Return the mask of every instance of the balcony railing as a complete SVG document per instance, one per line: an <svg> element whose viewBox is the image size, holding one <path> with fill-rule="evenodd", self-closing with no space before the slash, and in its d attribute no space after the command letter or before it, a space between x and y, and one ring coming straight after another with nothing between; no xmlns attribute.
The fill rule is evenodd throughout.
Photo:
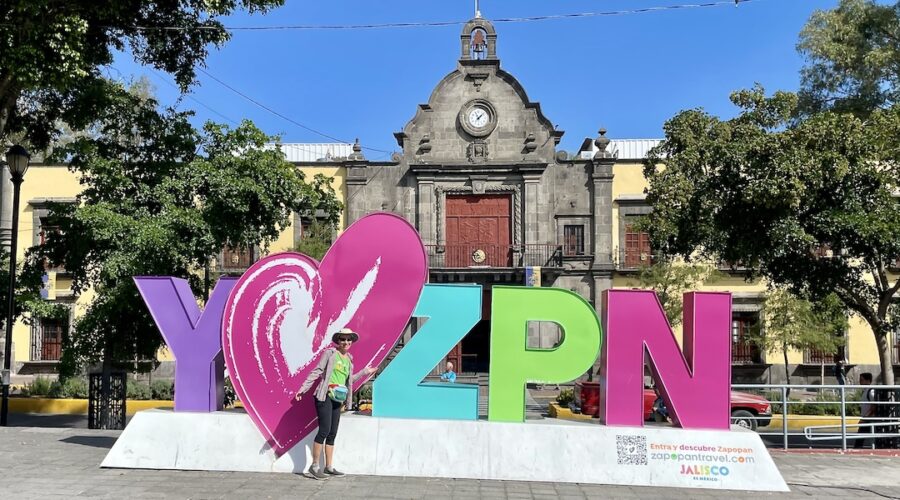
<svg viewBox="0 0 900 500"><path fill-rule="evenodd" d="M468 243L466 244L436 245L425 245L430 268L521 268L534 266L549 267L562 267L562 246L549 244L503 245Z"/></svg>
<svg viewBox="0 0 900 500"><path fill-rule="evenodd" d="M619 248L617 252L618 261L617 264L617 268L621 270L635 270L647 266L651 266L659 260L657 255L647 252L641 252L637 250Z"/></svg>
<svg viewBox="0 0 900 500"><path fill-rule="evenodd" d="M831 352L824 350L810 348L804 351L804 364L829 364L834 363L835 357L839 355L839 351Z"/></svg>
<svg viewBox="0 0 900 500"><path fill-rule="evenodd" d="M732 341L732 365L747 365L758 364L762 362L762 357L759 348L754 344L752 342L739 340L740 341Z"/></svg>

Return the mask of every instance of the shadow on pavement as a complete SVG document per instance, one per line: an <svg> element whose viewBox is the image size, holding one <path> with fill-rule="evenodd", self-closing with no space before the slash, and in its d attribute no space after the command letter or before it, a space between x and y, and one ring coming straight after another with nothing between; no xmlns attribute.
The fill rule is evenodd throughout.
<svg viewBox="0 0 900 500"><path fill-rule="evenodd" d="M110 436L71 436L58 441L62 442L99 448L110 449L115 443L118 437Z"/></svg>
<svg viewBox="0 0 900 500"><path fill-rule="evenodd" d="M39 414L15 413L9 414L9 425L15 427L41 427L64 428L80 428L87 429L88 425L88 420L86 415Z"/></svg>

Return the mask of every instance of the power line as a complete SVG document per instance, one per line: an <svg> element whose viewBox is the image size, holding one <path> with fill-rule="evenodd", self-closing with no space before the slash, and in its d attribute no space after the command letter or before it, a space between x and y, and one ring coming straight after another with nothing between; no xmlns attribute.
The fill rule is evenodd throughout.
<svg viewBox="0 0 900 500"><path fill-rule="evenodd" d="M148 31L159 30L181 31L198 30L259 31L295 30L341 30L440 27L464 25L469 20L459 20L455 21L409 22L375 23L339 25L291 25L269 26L172 26L154 27L138 26L133 29ZM603 17L642 14L667 11L733 6L758 0L724 0L720 1L691 4L682 4L597 12L589 12L522 17L516 17L491 19L491 23L521 23L580 18Z"/></svg>
<svg viewBox="0 0 900 500"><path fill-rule="evenodd" d="M158 71L152 68L149 68L159 80L160 80L176 90L180 92L179 102L181 97L186 97L192 100L201 106L225 120L239 127L239 122L221 113L215 109L189 94L181 93L181 88L169 81ZM319 152L304 148L298 144L290 143L292 148L314 155L318 155ZM122 75L122 72L113 66L107 66L110 68Z"/></svg>
<svg viewBox="0 0 900 500"><path fill-rule="evenodd" d="M177 90L181 96L184 96L192 100L212 113L229 122L236 125L240 125L239 122L226 116L215 109L202 102L193 96L189 94L182 93L180 87L169 81L153 68L150 68L152 72L156 75L158 79Z"/></svg>
<svg viewBox="0 0 900 500"><path fill-rule="evenodd" d="M300 123L285 115L269 107L237 89L206 71L205 69L197 67L197 70L231 91L261 108L299 127L328 139L342 143L350 143L350 141L345 141L312 128ZM389 151L365 146L361 146L365 149L372 151L384 153L392 153Z"/></svg>

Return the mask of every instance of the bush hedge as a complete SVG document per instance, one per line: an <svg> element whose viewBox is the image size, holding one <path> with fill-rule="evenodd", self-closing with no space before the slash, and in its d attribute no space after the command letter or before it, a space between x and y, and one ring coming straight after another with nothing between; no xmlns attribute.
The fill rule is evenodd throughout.
<svg viewBox="0 0 900 500"><path fill-rule="evenodd" d="M557 403L561 406L566 407L575 400L574 393L574 389L562 389L556 399Z"/></svg>
<svg viewBox="0 0 900 500"><path fill-rule="evenodd" d="M807 400L802 400L794 396L788 397L788 413L802 415L836 416L840 416L840 396L838 392L818 392L813 399ZM846 395L846 416L860 416L860 403L851 403L851 401L860 401L862 394L860 390L847 390ZM771 403L773 413L783 413L781 401L782 396L780 391L769 391L762 395Z"/></svg>

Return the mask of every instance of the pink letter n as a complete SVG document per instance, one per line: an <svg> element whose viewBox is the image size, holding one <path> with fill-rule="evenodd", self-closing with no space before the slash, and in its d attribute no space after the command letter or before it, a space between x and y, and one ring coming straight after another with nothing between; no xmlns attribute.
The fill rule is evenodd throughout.
<svg viewBox="0 0 900 500"><path fill-rule="evenodd" d="M679 347L655 292L647 290L608 290L603 292L603 318L604 334L601 352L601 398L600 419L604 424L642 426L645 417L643 387L645 348L653 377L674 423L682 428L709 429L730 429L731 327L731 293L690 292L684 295L684 356Z"/></svg>

